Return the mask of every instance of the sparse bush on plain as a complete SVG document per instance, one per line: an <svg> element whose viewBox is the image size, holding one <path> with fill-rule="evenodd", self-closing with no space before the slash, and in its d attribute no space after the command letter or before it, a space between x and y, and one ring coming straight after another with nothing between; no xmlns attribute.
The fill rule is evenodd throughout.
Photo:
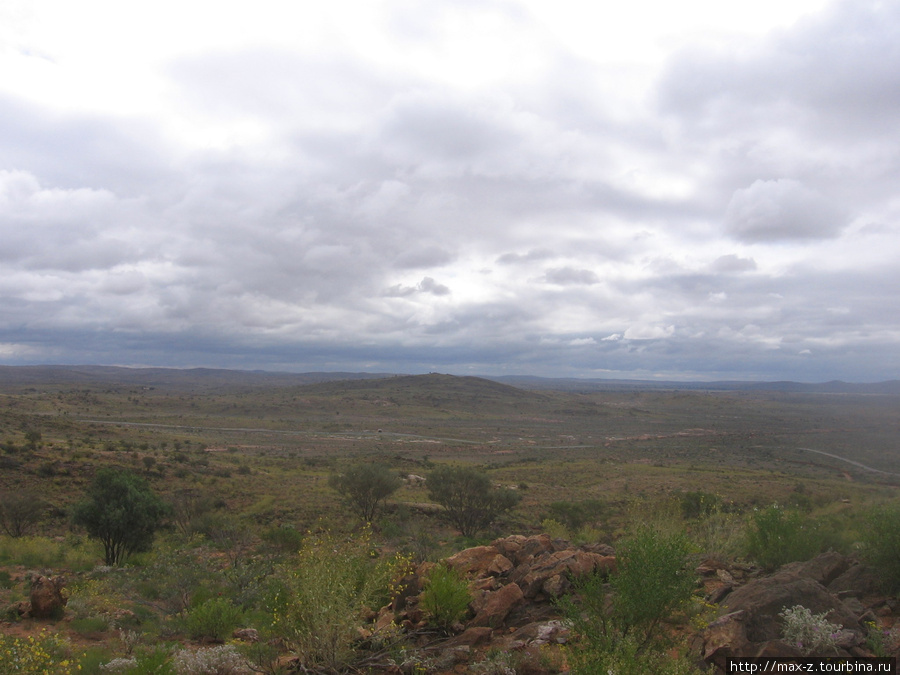
<svg viewBox="0 0 900 675"><path fill-rule="evenodd" d="M564 525L570 533L575 533L586 526L593 525L603 514L606 509L605 504L599 500L585 500L581 501L560 501L552 502L548 508L548 518Z"/></svg>
<svg viewBox="0 0 900 675"><path fill-rule="evenodd" d="M487 475L474 468L443 466L430 473L427 480L429 498L444 507L448 520L459 529L464 537L473 537L491 525L499 516L515 507L521 499L521 495L511 489L494 487Z"/></svg>
<svg viewBox="0 0 900 675"><path fill-rule="evenodd" d="M340 494L343 500L353 513L366 523L373 523L380 507L387 498L399 489L402 482L397 474L384 465L375 463L360 463L347 467L343 472L330 476L329 485Z"/></svg>
<svg viewBox="0 0 900 675"><path fill-rule="evenodd" d="M130 471L117 468L106 467L98 470L86 494L86 499L76 505L73 514L74 523L85 528L89 535L103 543L106 565L120 565L129 554L149 550L156 532L166 511L165 505L151 489L144 479Z"/></svg>
<svg viewBox="0 0 900 675"><path fill-rule="evenodd" d="M44 502L35 494L28 490L3 490L0 494L0 527L8 536L16 538L31 534L40 520L46 508Z"/></svg>
<svg viewBox="0 0 900 675"><path fill-rule="evenodd" d="M420 607L426 612L429 622L442 629L448 629L463 618L468 611L468 606L472 598L466 580L455 570L449 566L441 563L432 568L426 579L420 600Z"/></svg>

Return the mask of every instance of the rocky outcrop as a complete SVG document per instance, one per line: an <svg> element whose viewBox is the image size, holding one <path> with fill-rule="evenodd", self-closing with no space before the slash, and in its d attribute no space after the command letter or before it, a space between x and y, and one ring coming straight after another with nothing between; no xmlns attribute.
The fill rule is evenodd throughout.
<svg viewBox="0 0 900 675"><path fill-rule="evenodd" d="M727 658L763 656L798 657L797 647L783 642L781 612L798 604L843 627L836 639L840 656L868 655L864 648L867 631L862 622L876 618L873 610L886 600L875 594L879 581L875 573L848 557L830 551L807 562L788 564L769 576L749 565L707 558L696 568L702 594L719 608L719 616L692 640L697 658L723 670ZM554 600L571 591L578 578L591 573L612 574L616 569L616 558L609 546L575 547L544 534L532 536L513 536L461 551L444 561L466 579L472 596L468 614L440 649L451 650L453 663L474 659L483 650L520 651L537 650L540 645L566 643L570 632L561 620ZM402 581L403 590L391 606L383 609L377 624L386 626L394 622L410 630L427 629L427 618L419 606L419 596L433 563L424 563Z"/></svg>
<svg viewBox="0 0 900 675"><path fill-rule="evenodd" d="M700 636L700 656L708 663L724 671L727 657L779 656L788 657L801 656L796 648L781 641L783 622L779 614L786 609L799 605L808 609L814 614L825 614L827 620L844 628L836 636L837 654L843 656L871 656L865 649L866 629L862 623L873 618L872 607L884 603L884 598L871 595L877 577L849 557L830 552L809 561L786 565L770 576L760 576L757 570L747 574L745 567L734 574L725 566L706 562L697 569L703 576L708 599L721 598L720 616L708 625Z"/></svg>

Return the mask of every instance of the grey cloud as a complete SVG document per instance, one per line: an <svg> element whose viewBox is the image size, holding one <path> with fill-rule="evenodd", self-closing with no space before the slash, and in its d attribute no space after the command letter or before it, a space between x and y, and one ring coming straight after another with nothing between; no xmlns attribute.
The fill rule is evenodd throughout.
<svg viewBox="0 0 900 675"><path fill-rule="evenodd" d="M590 285L599 283L599 278L595 272L585 269L577 269L570 267L562 267L558 268L548 269L543 276L543 279L546 283L558 285Z"/></svg>
<svg viewBox="0 0 900 675"><path fill-rule="evenodd" d="M400 284L393 286L386 291L384 295L387 297L407 297L421 293L439 296L449 295L451 291L447 286L437 283L433 278L426 276L415 286L404 286Z"/></svg>
<svg viewBox="0 0 900 675"><path fill-rule="evenodd" d="M456 260L456 255L437 246L424 246L405 251L397 256L394 260L394 266L400 269L409 269L439 267L450 263Z"/></svg>
<svg viewBox="0 0 900 675"><path fill-rule="evenodd" d="M735 254L729 254L718 257L711 265L711 270L715 273L738 273L752 271L757 269L757 262L752 258L743 258Z"/></svg>
<svg viewBox="0 0 900 675"><path fill-rule="evenodd" d="M840 208L816 192L805 187L798 181L787 179L780 179L772 181L757 180L749 187L736 191L729 202L725 216L725 223L729 232L739 239L747 241L773 241L797 239L819 239L837 236L846 222Z"/></svg>

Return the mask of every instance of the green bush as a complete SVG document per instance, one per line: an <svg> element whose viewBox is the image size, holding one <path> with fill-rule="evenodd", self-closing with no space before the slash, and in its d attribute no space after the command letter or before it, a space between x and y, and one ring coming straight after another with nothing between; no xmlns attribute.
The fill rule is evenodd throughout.
<svg viewBox="0 0 900 675"><path fill-rule="evenodd" d="M473 468L444 466L428 474L427 483L429 498L444 507L447 519L459 529L463 537L474 537L493 523L499 516L515 507L521 499L521 495L512 490L493 487L488 476Z"/></svg>
<svg viewBox="0 0 900 675"><path fill-rule="evenodd" d="M333 475L329 480L329 485L338 492L351 511L366 523L372 523L381 504L401 486L401 479L385 465L361 463L350 466L341 473Z"/></svg>
<svg viewBox="0 0 900 675"><path fill-rule="evenodd" d="M457 571L445 564L437 564L426 578L419 605L426 613L431 623L443 629L448 629L466 615L471 597L467 583Z"/></svg>
<svg viewBox="0 0 900 675"><path fill-rule="evenodd" d="M862 552L865 559L878 570L884 580L887 590L894 592L900 590L900 505L888 504L873 509L866 517L866 527L862 528L863 534L863 548Z"/></svg>
<svg viewBox="0 0 900 675"><path fill-rule="evenodd" d="M696 581L688 569L689 543L683 532L666 532L644 526L627 539L621 541L617 548L618 571L607 580L599 575L590 575L578 581L575 586L576 597L565 597L560 604L579 642L568 652L574 673L586 674L614 672L618 675L653 673L673 674L695 672L686 660L671 657L662 624L677 615L690 601Z"/></svg>
<svg viewBox="0 0 900 675"><path fill-rule="evenodd" d="M181 620L183 628L190 638L200 641L222 642L231 636L232 632L241 622L243 618L241 610L233 605L230 601L224 598L214 598L201 603L185 612Z"/></svg>
<svg viewBox="0 0 900 675"><path fill-rule="evenodd" d="M144 479L125 469L106 467L98 470L87 491L85 499L74 506L73 517L75 524L85 528L89 535L103 543L106 565L119 565L131 553L149 550L162 518L167 511L167 507L151 489Z"/></svg>
<svg viewBox="0 0 900 675"><path fill-rule="evenodd" d="M363 624L363 615L370 609L382 606L390 600L392 581L400 576L400 568L408 563L399 557L381 558L373 551L367 532L355 538L343 539L327 534L308 537L297 555L277 571L269 607L271 631L299 656L301 667L312 669L337 670L345 669L355 661L359 626Z"/></svg>
<svg viewBox="0 0 900 675"><path fill-rule="evenodd" d="M588 525L593 525L605 511L605 504L598 500L586 500L577 502L559 501L551 503L548 508L547 518L563 524L570 533L574 533Z"/></svg>
<svg viewBox="0 0 900 675"><path fill-rule="evenodd" d="M790 562L809 560L822 550L822 543L816 522L806 515L796 510L784 508L777 505L772 505L763 509L758 510L752 515L747 534L747 555L766 569L773 569Z"/></svg>
<svg viewBox="0 0 900 675"><path fill-rule="evenodd" d="M680 504L683 518L686 520L693 520L704 516L708 516L713 513L721 510L722 500L716 495L700 490L682 493L680 497Z"/></svg>

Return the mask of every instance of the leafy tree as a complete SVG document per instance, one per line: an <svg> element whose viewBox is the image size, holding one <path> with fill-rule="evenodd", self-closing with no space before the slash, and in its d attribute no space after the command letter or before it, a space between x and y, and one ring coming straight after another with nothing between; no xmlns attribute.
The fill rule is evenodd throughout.
<svg viewBox="0 0 900 675"><path fill-rule="evenodd" d="M104 546L106 565L119 565L130 553L148 550L152 543L155 532L167 510L165 505L141 477L128 470L116 468L103 468L98 471L87 491L86 499L76 505L73 514L75 524L84 527L92 538L100 539Z"/></svg>
<svg viewBox="0 0 900 675"><path fill-rule="evenodd" d="M45 503L34 494L28 491L5 491L0 494L0 527L8 536L16 538L29 534L33 527L40 519L45 509Z"/></svg>
<svg viewBox="0 0 900 675"><path fill-rule="evenodd" d="M339 493L352 511L368 524L372 522L382 502L399 489L401 482L400 478L387 467L381 464L368 464L363 463L350 466L342 473L334 475L329 480L329 485Z"/></svg>
<svg viewBox="0 0 900 675"><path fill-rule="evenodd" d="M521 498L519 494L509 489L495 488L491 483L488 476L472 468L444 466L428 474L427 483L429 498L446 508L447 518L459 529L463 536L472 537L495 521L499 516L517 505Z"/></svg>

